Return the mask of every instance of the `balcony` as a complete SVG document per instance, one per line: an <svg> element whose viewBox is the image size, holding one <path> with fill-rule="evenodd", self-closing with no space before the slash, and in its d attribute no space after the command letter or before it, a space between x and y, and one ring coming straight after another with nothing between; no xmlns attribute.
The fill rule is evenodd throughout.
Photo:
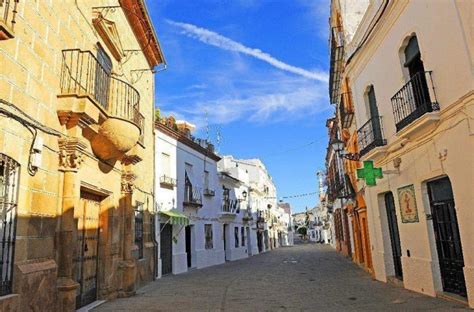
<svg viewBox="0 0 474 312"><path fill-rule="evenodd" d="M111 76L111 70L104 67L90 51L82 51L78 49L69 49L62 52L63 60L61 74L60 95L58 95L60 102L58 114L62 119L64 115L74 113L82 118L82 124L98 124L99 126L94 136L91 140L92 149L99 158L106 160L122 156L138 142L143 142L144 117L140 112L139 108L140 94L135 88L126 82Z"/></svg>
<svg viewBox="0 0 474 312"><path fill-rule="evenodd" d="M437 101L432 79L432 74L431 70L426 72L417 72L391 99L397 133L422 116L435 111L439 111L439 105Z"/></svg>
<svg viewBox="0 0 474 312"><path fill-rule="evenodd" d="M197 188L187 184L186 183L185 188L183 206L188 207L197 208L201 208L202 206L202 199L201 190Z"/></svg>
<svg viewBox="0 0 474 312"><path fill-rule="evenodd" d="M228 199L226 200L224 199L222 203L222 211L223 213L234 214L238 214L240 211L240 201L238 200L232 200Z"/></svg>
<svg viewBox="0 0 474 312"><path fill-rule="evenodd" d="M359 153L361 157L377 147L386 146L386 141L383 135L382 120L382 116L377 116L370 119L357 131L358 139L358 143L360 151Z"/></svg>
<svg viewBox="0 0 474 312"><path fill-rule="evenodd" d="M342 128L349 128L352 124L352 123L354 116L354 109L352 103L352 101L351 92L345 92L341 94L341 100L339 106L340 112L340 116Z"/></svg>
<svg viewBox="0 0 474 312"><path fill-rule="evenodd" d="M344 44L344 36L342 31L342 27L331 27L330 52L330 66L329 89L329 94L331 103L335 104L339 98L339 91L343 66Z"/></svg>
<svg viewBox="0 0 474 312"><path fill-rule="evenodd" d="M215 191L214 189L206 188L204 190L204 196L212 197L215 196Z"/></svg>
<svg viewBox="0 0 474 312"><path fill-rule="evenodd" d="M160 186L164 188L166 188L173 189L177 184L177 180L168 176L164 175L163 174L160 178Z"/></svg>
<svg viewBox="0 0 474 312"><path fill-rule="evenodd" d="M19 0L0 0L0 40L5 40L10 39L14 37L14 28L16 21L17 7Z"/></svg>

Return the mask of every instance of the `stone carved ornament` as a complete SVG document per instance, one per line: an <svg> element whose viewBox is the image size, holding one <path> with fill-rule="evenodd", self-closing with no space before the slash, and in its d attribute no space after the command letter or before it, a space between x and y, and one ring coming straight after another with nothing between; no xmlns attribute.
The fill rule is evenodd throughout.
<svg viewBox="0 0 474 312"><path fill-rule="evenodd" d="M134 183L137 177L134 173L130 172L123 172L121 178L121 187L122 193L132 193L134 188Z"/></svg>
<svg viewBox="0 0 474 312"><path fill-rule="evenodd" d="M87 146L80 139L76 138L62 138L58 140L59 148L59 162L60 170L67 171L77 171L84 160L83 156L83 152Z"/></svg>

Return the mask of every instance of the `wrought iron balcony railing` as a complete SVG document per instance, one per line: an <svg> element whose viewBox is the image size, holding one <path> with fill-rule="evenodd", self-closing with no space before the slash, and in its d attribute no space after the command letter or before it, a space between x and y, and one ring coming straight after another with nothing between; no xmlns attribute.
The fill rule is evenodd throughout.
<svg viewBox="0 0 474 312"><path fill-rule="evenodd" d="M397 133L399 131L426 113L439 110L439 104L438 104L432 79L432 72L430 71L416 73L391 99L395 120Z"/></svg>
<svg viewBox="0 0 474 312"><path fill-rule="evenodd" d="M215 190L210 188L205 188L204 191L204 195L207 196L215 196Z"/></svg>
<svg viewBox="0 0 474 312"><path fill-rule="evenodd" d="M13 34L14 28L16 21L17 7L19 0L0 0L0 40L4 40L8 39L13 38Z"/></svg>
<svg viewBox="0 0 474 312"><path fill-rule="evenodd" d="M162 185L170 187L175 187L177 184L177 180L166 175L162 175L160 178L160 185Z"/></svg>
<svg viewBox="0 0 474 312"><path fill-rule="evenodd" d="M358 144L360 149L359 153L361 157L376 147L382 146L386 145L386 140L384 139L382 123L382 116L376 116L368 120L363 126L359 128L357 132L358 136Z"/></svg>
<svg viewBox="0 0 474 312"><path fill-rule="evenodd" d="M240 202L241 201L237 200L224 199L222 203L222 212L236 214L240 212Z"/></svg>
<svg viewBox="0 0 474 312"><path fill-rule="evenodd" d="M143 137L143 128L144 118L139 109L140 93L132 86L126 82L111 76L110 70L106 69L90 51L82 51L79 49L70 49L61 51L63 58L61 76L61 94L66 95L87 96L98 104L109 116L121 118L135 123L142 131Z"/></svg>
<svg viewBox="0 0 474 312"><path fill-rule="evenodd" d="M187 184L185 185L184 200L184 205L198 206L198 207L202 206L202 199L201 190L197 188Z"/></svg>
<svg viewBox="0 0 474 312"><path fill-rule="evenodd" d="M348 128L351 126L354 116L354 109L352 103L351 92L345 92L341 94L341 100L339 106L342 128Z"/></svg>

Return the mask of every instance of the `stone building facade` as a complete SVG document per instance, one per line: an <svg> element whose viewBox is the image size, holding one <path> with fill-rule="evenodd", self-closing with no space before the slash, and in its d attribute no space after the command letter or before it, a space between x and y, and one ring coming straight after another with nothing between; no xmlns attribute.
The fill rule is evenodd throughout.
<svg viewBox="0 0 474 312"><path fill-rule="evenodd" d="M0 232L10 233L0 237L9 247L2 250L0 256L7 265L1 272L0 310L21 311L70 311L95 301L133 294L136 288L153 279L155 247L149 215L154 208L153 172L148 169L153 167L154 82L153 69L165 63L143 0L95 1L26 1L7 0L0 3L0 189L0 208L4 213Z"/></svg>
<svg viewBox="0 0 474 312"><path fill-rule="evenodd" d="M352 97L360 161L373 161L373 166L383 169L383 175L377 179L375 186L367 186L363 180L358 180L358 187L364 189L374 274L377 280L394 281L408 289L432 296L446 296L465 302L474 308L474 243L472 203L473 199L472 187L474 179L472 155L473 142L472 121L474 114L474 40L472 31L474 3L467 1L380 1L371 1L367 7L350 43L345 48L345 74ZM348 140L346 151L352 148Z"/></svg>

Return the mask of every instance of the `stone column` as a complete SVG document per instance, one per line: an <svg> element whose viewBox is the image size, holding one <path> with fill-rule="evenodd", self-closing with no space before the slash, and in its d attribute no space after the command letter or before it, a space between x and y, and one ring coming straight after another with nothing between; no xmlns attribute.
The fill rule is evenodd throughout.
<svg viewBox="0 0 474 312"><path fill-rule="evenodd" d="M62 206L61 215L59 216L60 222L59 232L57 233L58 249L58 278L57 285L59 300L59 307L60 311L74 311L76 303L76 289L80 286L75 280L73 262L74 251L76 244L75 238L77 229L74 217L74 210L79 205L80 187L77 175L80 166L83 160L82 153L85 148L85 144L76 138L62 138L58 141L60 152L59 157L60 169L63 173L64 179L63 183Z"/></svg>
<svg viewBox="0 0 474 312"><path fill-rule="evenodd" d="M122 197L120 201L120 206L123 218L123 230L122 228L123 238L122 255L123 259L121 263L122 275L122 288L118 295L121 297L127 297L133 295L135 291L136 268L135 261L132 256L133 239L134 235L133 231L134 213L132 202L133 189L136 176L131 172L123 172L121 184L122 186Z"/></svg>

